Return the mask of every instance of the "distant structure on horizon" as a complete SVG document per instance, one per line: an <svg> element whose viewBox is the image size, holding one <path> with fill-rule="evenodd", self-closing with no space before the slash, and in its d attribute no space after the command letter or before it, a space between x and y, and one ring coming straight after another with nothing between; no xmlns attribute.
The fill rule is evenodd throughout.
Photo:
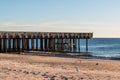
<svg viewBox="0 0 120 80"><path fill-rule="evenodd" d="M80 49L80 39L85 39L86 41L86 53L88 50L88 39L92 38L93 37L93 33L75 33L59 32L12 32L4 31L0 31L0 52L16 52L33 51L45 51L56 52L54 51L61 52L81 52Z"/></svg>

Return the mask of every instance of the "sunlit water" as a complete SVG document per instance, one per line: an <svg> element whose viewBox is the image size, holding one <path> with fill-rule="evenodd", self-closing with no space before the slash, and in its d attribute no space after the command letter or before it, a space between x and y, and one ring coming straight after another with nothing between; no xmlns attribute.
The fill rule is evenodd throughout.
<svg viewBox="0 0 120 80"><path fill-rule="evenodd" d="M95 56L111 57L120 57L120 38L92 38L94 39L89 39L89 50L90 54L94 55ZM81 40L81 51L83 51L84 53L85 49L85 40Z"/></svg>

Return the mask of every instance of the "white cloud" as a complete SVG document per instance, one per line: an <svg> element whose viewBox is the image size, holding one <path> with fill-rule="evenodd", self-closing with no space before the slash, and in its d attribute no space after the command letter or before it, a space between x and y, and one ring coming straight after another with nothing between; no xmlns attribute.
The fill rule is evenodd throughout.
<svg viewBox="0 0 120 80"><path fill-rule="evenodd" d="M3 31L9 31L7 30L14 31L35 31L50 32L92 32L94 33L94 37L120 37L120 27L119 29L120 24L103 23L90 22L86 22L74 23L58 21L59 22L50 22L46 23L34 24L26 23L26 24L11 22L0 23L0 30Z"/></svg>

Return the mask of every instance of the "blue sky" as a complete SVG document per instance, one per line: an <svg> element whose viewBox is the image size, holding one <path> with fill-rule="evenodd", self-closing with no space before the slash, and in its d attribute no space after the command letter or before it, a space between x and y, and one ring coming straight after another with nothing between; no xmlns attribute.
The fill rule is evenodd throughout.
<svg viewBox="0 0 120 80"><path fill-rule="evenodd" d="M0 0L0 30L5 30L5 31L9 30L14 31L44 31L42 32L50 31L54 32L58 31L63 32L92 32L94 33L94 37L120 37L120 13L120 0Z"/></svg>

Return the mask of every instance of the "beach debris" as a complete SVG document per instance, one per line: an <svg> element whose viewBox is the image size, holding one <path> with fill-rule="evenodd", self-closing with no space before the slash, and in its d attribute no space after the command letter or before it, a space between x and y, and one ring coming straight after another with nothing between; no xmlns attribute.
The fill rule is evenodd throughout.
<svg viewBox="0 0 120 80"><path fill-rule="evenodd" d="M50 80L55 80L56 75L55 77L54 75L52 76L51 76Z"/></svg>
<svg viewBox="0 0 120 80"><path fill-rule="evenodd" d="M62 80L68 80L68 78L62 75L60 76Z"/></svg>
<svg viewBox="0 0 120 80"><path fill-rule="evenodd" d="M80 71L78 67L75 67L77 73L78 72Z"/></svg>
<svg viewBox="0 0 120 80"><path fill-rule="evenodd" d="M60 66L63 68L61 69L66 69L66 67L64 66Z"/></svg>
<svg viewBox="0 0 120 80"><path fill-rule="evenodd" d="M99 63L96 63L96 65L99 65Z"/></svg>
<svg viewBox="0 0 120 80"><path fill-rule="evenodd" d="M45 78L49 78L51 80L57 80L54 78L58 77L56 75L47 73L44 73L40 76L43 76Z"/></svg>
<svg viewBox="0 0 120 80"><path fill-rule="evenodd" d="M41 73L39 72L31 71L33 72L30 72L34 75L37 75Z"/></svg>
<svg viewBox="0 0 120 80"><path fill-rule="evenodd" d="M29 72L27 71L22 71L24 72L22 73L29 74Z"/></svg>
<svg viewBox="0 0 120 80"><path fill-rule="evenodd" d="M43 74L42 75L42 76L46 76L48 74L45 73Z"/></svg>
<svg viewBox="0 0 120 80"><path fill-rule="evenodd" d="M83 80L85 78L82 77L79 79Z"/></svg>
<svg viewBox="0 0 120 80"><path fill-rule="evenodd" d="M18 69L18 72L22 72L21 68L19 71Z"/></svg>
<svg viewBox="0 0 120 80"><path fill-rule="evenodd" d="M11 70L16 72L18 70L15 69Z"/></svg>
<svg viewBox="0 0 120 80"><path fill-rule="evenodd" d="M8 68L7 67L3 67L0 69L4 70L8 70Z"/></svg>

